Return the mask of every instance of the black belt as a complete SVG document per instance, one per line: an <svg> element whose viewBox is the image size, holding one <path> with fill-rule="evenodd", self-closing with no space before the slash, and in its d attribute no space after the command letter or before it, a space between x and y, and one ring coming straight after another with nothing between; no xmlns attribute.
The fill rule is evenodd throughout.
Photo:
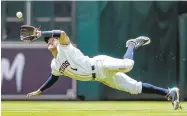
<svg viewBox="0 0 187 116"><path fill-rule="evenodd" d="M92 77L94 81L96 77L96 73L92 73ZM90 66L92 67L92 71L96 70L95 69L95 66L94 65Z"/></svg>

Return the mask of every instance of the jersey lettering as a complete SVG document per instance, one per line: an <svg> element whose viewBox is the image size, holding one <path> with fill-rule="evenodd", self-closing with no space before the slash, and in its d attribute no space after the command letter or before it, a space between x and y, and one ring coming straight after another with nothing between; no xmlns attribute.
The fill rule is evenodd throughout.
<svg viewBox="0 0 187 116"><path fill-rule="evenodd" d="M60 73L64 73L65 70L70 64L67 60L63 63L62 64L59 70Z"/></svg>

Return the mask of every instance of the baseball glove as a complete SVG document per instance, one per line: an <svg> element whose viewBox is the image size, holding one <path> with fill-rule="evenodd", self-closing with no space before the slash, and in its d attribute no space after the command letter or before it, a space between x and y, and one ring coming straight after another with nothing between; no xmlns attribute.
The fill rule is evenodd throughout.
<svg viewBox="0 0 187 116"><path fill-rule="evenodd" d="M20 39L23 41L27 42L31 42L36 40L40 37L39 36L37 33L39 30L39 28L35 28L34 26L24 25L22 25L20 31Z"/></svg>

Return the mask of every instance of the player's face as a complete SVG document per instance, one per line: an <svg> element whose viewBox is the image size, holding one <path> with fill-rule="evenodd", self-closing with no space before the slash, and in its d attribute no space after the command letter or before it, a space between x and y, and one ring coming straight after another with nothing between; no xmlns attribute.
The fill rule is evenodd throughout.
<svg viewBox="0 0 187 116"><path fill-rule="evenodd" d="M58 39L54 38L50 38L48 41L48 49L51 51L56 50L56 48L59 42Z"/></svg>

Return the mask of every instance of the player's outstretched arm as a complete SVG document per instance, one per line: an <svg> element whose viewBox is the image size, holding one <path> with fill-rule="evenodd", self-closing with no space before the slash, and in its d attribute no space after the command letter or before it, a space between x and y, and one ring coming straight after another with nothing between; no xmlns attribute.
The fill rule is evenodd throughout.
<svg viewBox="0 0 187 116"><path fill-rule="evenodd" d="M40 37L42 36L47 37L52 37L59 38L60 44L62 44L66 45L70 43L69 37L68 37L64 31L60 30L44 31L42 31L38 28L36 28L32 26L26 25L22 25L20 29L20 38L22 41L31 42L36 40Z"/></svg>
<svg viewBox="0 0 187 116"><path fill-rule="evenodd" d="M47 37L52 37L59 38L60 44L67 45L70 43L69 37L68 37L64 31L58 30L46 31L42 31L38 28L32 26L26 25L22 25L20 29L20 38L22 41L31 42L36 40L40 37L42 36Z"/></svg>
<svg viewBox="0 0 187 116"><path fill-rule="evenodd" d="M48 79L38 90L27 94L27 97L35 96L39 95L45 90L51 87L59 78L59 76L51 75Z"/></svg>

